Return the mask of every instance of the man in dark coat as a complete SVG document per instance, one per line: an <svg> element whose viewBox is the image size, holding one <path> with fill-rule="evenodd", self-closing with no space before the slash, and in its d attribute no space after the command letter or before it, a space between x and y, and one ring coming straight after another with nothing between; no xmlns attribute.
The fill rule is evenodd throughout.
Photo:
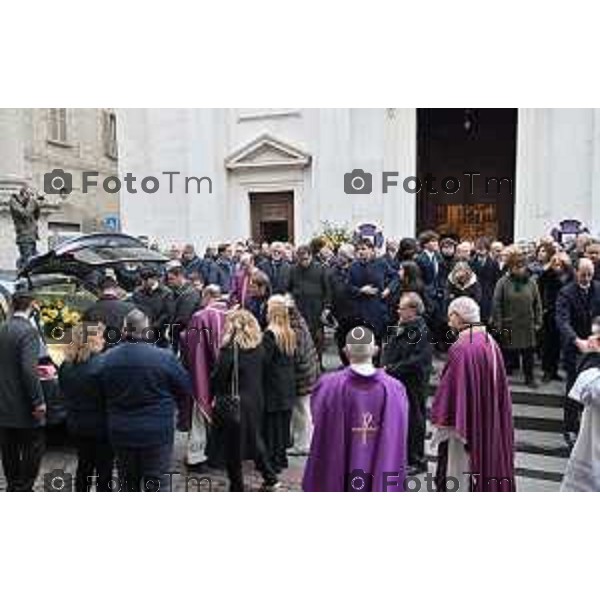
<svg viewBox="0 0 600 600"><path fill-rule="evenodd" d="M183 249L181 259L181 264L185 272L185 277L190 278L194 272L200 275L205 285L218 285L223 287L225 283L225 276L221 271L214 260L207 258L200 258L196 253L195 247L191 244L186 244Z"/></svg>
<svg viewBox="0 0 600 600"><path fill-rule="evenodd" d="M169 475L174 441L175 408L185 406L193 391L190 377L171 351L157 347L144 341L142 334L150 324L147 317L141 310L135 309L125 319L123 342L105 353L100 374L100 385L106 404L109 437L118 461L120 490L128 491L171 491Z"/></svg>
<svg viewBox="0 0 600 600"><path fill-rule="evenodd" d="M194 313L198 311L201 307L202 299L199 293L186 278L182 265L174 261L167 266L167 284L173 295L173 316L170 326L170 338L174 351L177 353L179 346L180 335L187 327Z"/></svg>
<svg viewBox="0 0 600 600"><path fill-rule="evenodd" d="M372 242L368 238L358 242L356 246L356 259L350 268L349 279L353 298L355 299L358 316L370 324L375 333L378 344L384 335L387 324L388 311L386 301L390 294L389 284L397 277L397 273L392 269L386 261L376 258Z"/></svg>
<svg viewBox="0 0 600 600"><path fill-rule="evenodd" d="M560 338L560 333L556 321L556 305L558 296L562 288L573 280L574 275L571 265L566 262L564 253L555 253L543 269L537 280L543 309L543 321L541 350L542 354L541 358L543 374L543 381L547 382L552 380L564 381L558 372L560 362L561 346L557 342Z"/></svg>
<svg viewBox="0 0 600 600"><path fill-rule="evenodd" d="M348 244L344 244L339 248L336 260L329 272L331 291L331 308L333 315L343 329L345 322L350 322L358 316L357 309L357 303L352 291L352 287L350 283L350 268L352 265L354 257L354 249L352 245ZM345 344L345 334L340 347L341 349Z"/></svg>
<svg viewBox="0 0 600 600"><path fill-rule="evenodd" d="M216 266L220 269L222 277L220 286L223 293L229 293L231 286L231 282L235 272L235 263L233 259L233 249L231 244L220 244L218 247L218 255L215 262Z"/></svg>
<svg viewBox="0 0 600 600"><path fill-rule="evenodd" d="M425 457L426 409L427 388L432 368L432 346L429 339L427 327L423 317L424 305L419 295L413 291L402 295L398 308L399 320L398 327L390 328L382 359L382 364L386 372L403 383L407 392L409 403L408 455L409 475L414 475L427 471L427 462Z"/></svg>
<svg viewBox="0 0 600 600"><path fill-rule="evenodd" d="M448 348L445 343L447 326L446 319L446 290L447 274L442 265L442 259L439 253L439 235L433 231L425 231L419 237L419 243L421 251L414 260L420 268L426 294L432 310L430 318L430 325L438 342L437 348L443 351Z"/></svg>
<svg viewBox="0 0 600 600"><path fill-rule="evenodd" d="M330 301L330 285L327 270L314 262L309 246L300 246L297 251L297 263L291 267L288 291L293 297L310 330L315 346L320 357L322 356L323 332L323 326L321 322L321 314Z"/></svg>
<svg viewBox="0 0 600 600"><path fill-rule="evenodd" d="M482 295L480 303L481 317L484 324L488 322L491 315L492 301L496 284L500 277L500 268L497 262L490 255L490 241L486 238L481 238L476 242L475 249L475 257L471 260L470 265L478 280L481 286Z"/></svg>
<svg viewBox="0 0 600 600"><path fill-rule="evenodd" d="M174 300L173 293L165 286L161 284L157 270L151 267L142 269L140 274L142 281L142 285L133 293L132 298L134 305L147 315L150 321L150 325L160 337L157 343L162 347L168 347L168 342L167 335L168 325L173 321L174 309Z"/></svg>
<svg viewBox="0 0 600 600"><path fill-rule="evenodd" d="M36 245L39 238L38 231L38 221L40 214L40 207L38 202L34 197L31 191L24 187L16 194L12 194L10 201L10 210L14 225L16 234L16 241L18 248L20 257L17 263L17 268L23 267L29 259L37 254L37 250Z"/></svg>
<svg viewBox="0 0 600 600"><path fill-rule="evenodd" d="M421 251L416 257L415 261L420 268L423 281L427 289L433 292L443 285L442 274L440 273L441 259L439 252L439 238L438 234L432 231L425 231L419 237L419 243Z"/></svg>
<svg viewBox="0 0 600 600"><path fill-rule="evenodd" d="M30 322L31 313L34 307L34 297L23 292L17 292L12 299L13 316L0 327L0 363L2 367L0 374L0 448L4 473L7 483L7 491L33 491L33 487L38 474L44 451L44 417L47 410L37 370L40 347L39 334Z"/></svg>
<svg viewBox="0 0 600 600"><path fill-rule="evenodd" d="M556 323L560 332L563 351L563 359L567 377L564 410L564 433L566 442L570 447L574 444L579 427L580 412L578 403L569 398L568 394L576 379L578 354L586 352L587 346L586 340L591 334L593 318L600 315L600 282L594 281L594 265L588 258L581 258L578 263L574 282L566 285L559 293L556 303Z"/></svg>
<svg viewBox="0 0 600 600"><path fill-rule="evenodd" d="M105 325L106 329L104 336L107 344L110 345L118 342L121 337L121 332L126 315L136 307L131 303L120 299L119 288L117 282L113 277L107 276L100 283L101 294L98 300L89 308L83 313L83 322L97 323L99 322Z"/></svg>
<svg viewBox="0 0 600 600"><path fill-rule="evenodd" d="M268 277L271 285L272 294L284 294L288 289L291 269L291 265L285 260L283 243L274 241L271 245L271 252L270 259L264 262L262 268Z"/></svg>

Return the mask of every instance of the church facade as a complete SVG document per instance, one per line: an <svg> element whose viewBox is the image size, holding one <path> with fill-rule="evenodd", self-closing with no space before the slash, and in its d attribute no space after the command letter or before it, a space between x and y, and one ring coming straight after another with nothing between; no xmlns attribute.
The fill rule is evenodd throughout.
<svg viewBox="0 0 600 600"><path fill-rule="evenodd" d="M135 177L135 184L120 187L122 230L165 244L192 241L199 246L238 239L307 241L329 223L351 229L368 222L379 226L386 237L400 238L430 227L447 234L474 237L482 234L513 241L545 235L563 219L578 219L594 233L600 232L600 109L403 109L230 108L226 109L119 109L119 178Z"/></svg>

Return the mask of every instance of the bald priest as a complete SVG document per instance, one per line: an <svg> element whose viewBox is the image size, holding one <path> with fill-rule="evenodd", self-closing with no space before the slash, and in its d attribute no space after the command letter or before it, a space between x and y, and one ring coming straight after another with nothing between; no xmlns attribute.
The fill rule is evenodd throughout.
<svg viewBox="0 0 600 600"><path fill-rule="evenodd" d="M401 383L373 365L373 358L378 350L373 332L366 327L360 326L352 329L346 336L345 352L349 360L349 366L336 372L324 375L317 384L311 398L311 408L314 424L314 432L303 480L303 491L404 491L408 420L408 402L405 388Z"/></svg>

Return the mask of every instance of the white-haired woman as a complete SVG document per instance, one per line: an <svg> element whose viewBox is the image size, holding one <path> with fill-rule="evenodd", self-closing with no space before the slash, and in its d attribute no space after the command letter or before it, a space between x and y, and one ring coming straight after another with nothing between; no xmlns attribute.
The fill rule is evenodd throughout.
<svg viewBox="0 0 600 600"><path fill-rule="evenodd" d="M471 298L480 304L482 297L482 289L475 273L467 262L462 261L456 263L448 277L448 301L450 302L455 299L462 296L466 296Z"/></svg>
<svg viewBox="0 0 600 600"><path fill-rule="evenodd" d="M270 463L261 430L264 407L264 380L265 351L262 342L262 334L256 318L247 310L239 309L231 312L227 315L224 326L223 341L217 362L211 378L213 393L216 398L215 415L224 436L226 469L230 485L230 491L244 491L242 460L253 459L264 480L263 490L268 491L276 489L279 483L273 467ZM231 397L234 378L236 378L240 401L239 416L219 417L219 398Z"/></svg>

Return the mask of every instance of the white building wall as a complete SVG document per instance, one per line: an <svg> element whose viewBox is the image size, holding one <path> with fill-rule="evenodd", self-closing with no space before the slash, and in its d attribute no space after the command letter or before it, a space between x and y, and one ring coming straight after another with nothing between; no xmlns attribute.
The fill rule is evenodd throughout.
<svg viewBox="0 0 600 600"><path fill-rule="evenodd" d="M185 195L181 189L172 195L138 193L135 197L123 192L123 229L135 234L145 234L164 243L194 241L198 246L250 236L249 192L293 190L295 199L295 241L306 241L320 229L324 220L351 227L366 221L379 223L388 237L415 235L416 196L403 190L402 179L416 174L416 111L412 109L253 109L234 108L230 109L133 109L119 112L121 172L155 174L170 168L188 175L209 176L213 182L213 194ZM521 109L518 114L517 157L515 196L515 240L546 235L563 218L578 218L600 234L600 109ZM311 156L310 166L226 170L225 161L236 151L266 133ZM373 193L369 195L346 195L343 189L343 175L356 167L373 173ZM382 170L398 171L398 185L383 196L381 186Z"/></svg>
<svg viewBox="0 0 600 600"><path fill-rule="evenodd" d="M181 188L173 194L130 194L122 191L123 229L137 235L144 234L164 244L192 241L201 247L224 240L250 237L250 192L294 191L295 225L295 241L305 241L321 230L324 221L353 227L362 222L375 222L383 226L388 236L412 235L415 221L415 196L402 190L402 179L416 172L416 115L414 109L261 109L233 108L225 109L126 109L119 112L120 132L120 167L123 176L126 172L143 175L157 174L165 170L179 170L184 175L209 176L213 183L213 194L186 195ZM311 163L307 166L227 170L225 166L227 157L265 133L311 156ZM344 173L359 168L373 173L373 193L369 195L346 195L343 188ZM381 188L381 174L384 169L399 172L398 185L383 196Z"/></svg>

